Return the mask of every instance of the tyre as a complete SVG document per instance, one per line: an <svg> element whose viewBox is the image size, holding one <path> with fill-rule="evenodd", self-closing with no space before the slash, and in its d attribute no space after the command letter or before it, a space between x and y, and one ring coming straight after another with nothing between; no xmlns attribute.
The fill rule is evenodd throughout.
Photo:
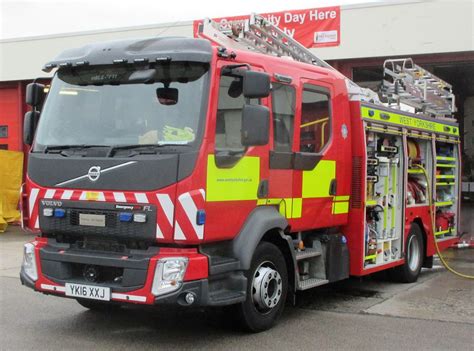
<svg viewBox="0 0 474 351"><path fill-rule="evenodd" d="M93 311L108 312L116 310L120 309L120 305L108 302L97 301L93 300L85 299L77 299L77 302L82 306Z"/></svg>
<svg viewBox="0 0 474 351"><path fill-rule="evenodd" d="M237 316L242 327L248 331L255 332L260 332L269 329L277 322L283 311L286 299L288 287L288 278L287 269L284 257L278 247L268 242L261 242L257 247L254 253L250 269L246 272L247 280L247 299L242 303L235 306L237 310Z"/></svg>
<svg viewBox="0 0 474 351"><path fill-rule="evenodd" d="M405 245L405 262L403 265L393 268L390 272L391 278L396 281L406 283L412 283L417 281L419 275L422 267L424 256L424 248L422 232L419 226L414 223L411 227Z"/></svg>

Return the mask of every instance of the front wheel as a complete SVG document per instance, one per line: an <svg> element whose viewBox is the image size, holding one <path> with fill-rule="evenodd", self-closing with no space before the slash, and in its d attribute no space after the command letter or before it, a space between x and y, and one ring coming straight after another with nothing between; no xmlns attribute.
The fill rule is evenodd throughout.
<svg viewBox="0 0 474 351"><path fill-rule="evenodd" d="M414 223L411 227L410 231L407 237L405 248L405 263L402 265L394 268L390 273L390 275L394 280L405 283L413 283L417 280L421 270L424 256L424 247L422 233L420 227Z"/></svg>
<svg viewBox="0 0 474 351"><path fill-rule="evenodd" d="M284 257L278 247L268 242L261 242L257 247L253 256L250 270L247 273L247 297L244 302L236 306L239 320L244 328L253 332L258 332L266 330L270 328L277 322L283 311L286 299L288 287L288 278L287 269Z"/></svg>

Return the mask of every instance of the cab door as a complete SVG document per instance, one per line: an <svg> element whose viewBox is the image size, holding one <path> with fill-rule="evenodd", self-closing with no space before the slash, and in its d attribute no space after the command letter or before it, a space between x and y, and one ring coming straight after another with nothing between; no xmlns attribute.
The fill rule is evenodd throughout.
<svg viewBox="0 0 474 351"><path fill-rule="evenodd" d="M337 94L333 85L327 82L308 79L302 79L298 91L295 142L293 185L293 197L302 199L301 218L295 218L292 225L295 230L302 230L329 227L344 224L347 220L347 216L349 208L349 198L350 178L346 179L351 167L350 158L350 143L347 138L348 130L344 117L348 114L347 100L342 98L342 94Z"/></svg>
<svg viewBox="0 0 474 351"><path fill-rule="evenodd" d="M296 87L290 84L279 82L272 82L271 103L272 133L269 157L269 185L268 198L260 200L260 204L264 204L277 206L281 214L289 220L295 216L300 216L301 201L293 199L293 175L294 137L294 131L296 108Z"/></svg>

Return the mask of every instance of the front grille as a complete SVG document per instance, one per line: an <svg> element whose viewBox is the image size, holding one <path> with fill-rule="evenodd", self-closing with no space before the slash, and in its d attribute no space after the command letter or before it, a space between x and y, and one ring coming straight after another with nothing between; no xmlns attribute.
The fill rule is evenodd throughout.
<svg viewBox="0 0 474 351"><path fill-rule="evenodd" d="M42 215L44 207L50 207L40 202L40 227L42 232L46 234L80 235L81 237L93 236L99 239L112 239L117 240L126 239L152 241L156 239L156 207L152 205L147 206L146 210L142 207L135 204L129 206L134 210L124 210L126 203L117 208L115 203L100 202L68 201L61 201L60 208L65 210L66 214L64 218L46 217ZM85 225L81 225L79 220L80 214L105 215L105 227ZM145 223L129 222L120 222L119 213L125 211L135 213L146 213L147 219Z"/></svg>

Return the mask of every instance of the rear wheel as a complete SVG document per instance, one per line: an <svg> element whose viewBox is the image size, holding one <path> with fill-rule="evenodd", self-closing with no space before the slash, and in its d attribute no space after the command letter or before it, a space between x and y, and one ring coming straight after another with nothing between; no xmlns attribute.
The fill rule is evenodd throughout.
<svg viewBox="0 0 474 351"><path fill-rule="evenodd" d="M82 306L93 311L107 312L117 310L120 308L120 305L112 303L85 299L77 299L77 302Z"/></svg>
<svg viewBox="0 0 474 351"><path fill-rule="evenodd" d="M402 265L394 268L390 273L390 275L394 280L405 283L411 283L417 280L421 270L423 262L424 250L422 232L419 226L414 223L411 227L410 231L407 237L405 248L405 263Z"/></svg>
<svg viewBox="0 0 474 351"><path fill-rule="evenodd" d="M288 277L286 265L284 258L280 250L273 244L266 242L261 242L256 249L252 261L251 267L247 274L247 296L246 301L236 306L239 320L245 329L254 332L258 332L266 330L272 327L280 317L284 308L288 287Z"/></svg>

